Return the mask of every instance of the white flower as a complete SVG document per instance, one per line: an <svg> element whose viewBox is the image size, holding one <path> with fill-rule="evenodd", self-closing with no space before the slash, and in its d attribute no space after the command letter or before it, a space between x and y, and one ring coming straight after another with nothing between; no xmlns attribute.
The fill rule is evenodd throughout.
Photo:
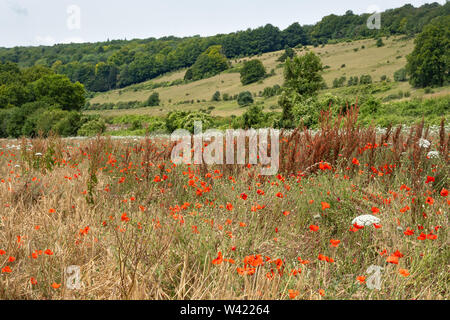
<svg viewBox="0 0 450 320"><path fill-rule="evenodd" d="M37 153L34 155L39 157L43 155L42 153Z"/></svg>
<svg viewBox="0 0 450 320"><path fill-rule="evenodd" d="M429 158L439 158L439 152L437 151L430 151L427 156Z"/></svg>
<svg viewBox="0 0 450 320"><path fill-rule="evenodd" d="M378 218L372 215L363 215L359 216L352 221L352 224L356 224L360 226L369 226L375 224L379 224L381 220Z"/></svg>
<svg viewBox="0 0 450 320"><path fill-rule="evenodd" d="M430 147L431 146L431 142L425 139L423 139L421 138L418 143L420 147L425 148L425 149Z"/></svg>

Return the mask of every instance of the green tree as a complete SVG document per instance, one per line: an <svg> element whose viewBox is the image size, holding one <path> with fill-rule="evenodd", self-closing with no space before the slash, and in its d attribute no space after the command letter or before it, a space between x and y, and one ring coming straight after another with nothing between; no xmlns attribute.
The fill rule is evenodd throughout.
<svg viewBox="0 0 450 320"><path fill-rule="evenodd" d="M284 72L285 82L284 87L297 93L302 96L314 96L323 85L324 80L321 74L323 67L321 60L314 52L310 52L305 55L300 57L296 56L294 59L287 59Z"/></svg>
<svg viewBox="0 0 450 320"><path fill-rule="evenodd" d="M242 68L240 73L241 79L242 84L245 85L253 83L258 81L262 79L266 76L266 70L263 64L260 60L256 59L245 62L243 68Z"/></svg>
<svg viewBox="0 0 450 320"><path fill-rule="evenodd" d="M146 104L146 105L152 107L161 105L160 104L160 102L159 93L155 92L150 95L151 96L147 99Z"/></svg>
<svg viewBox="0 0 450 320"><path fill-rule="evenodd" d="M412 53L407 57L408 63L406 68L410 76L410 83L415 87L442 86L450 81L450 16L438 18L431 24L425 27L423 32L415 39L415 47Z"/></svg>
<svg viewBox="0 0 450 320"><path fill-rule="evenodd" d="M216 45L210 47L198 57L194 65L187 71L185 76L185 80L199 80L205 78L211 77L218 74L223 71L229 68L229 64L228 60L224 54L221 45Z"/></svg>
<svg viewBox="0 0 450 320"><path fill-rule="evenodd" d="M252 104L254 101L252 94L248 91L245 91L240 93L237 99L238 104L242 107L244 107Z"/></svg>
<svg viewBox="0 0 450 320"><path fill-rule="evenodd" d="M213 101L217 102L221 100L221 93L218 91L216 91L213 96L212 98L212 102Z"/></svg>
<svg viewBox="0 0 450 320"><path fill-rule="evenodd" d="M73 84L65 75L47 75L32 83L37 100L45 101L50 104L57 104L64 110L80 110L85 103L85 90L83 85L78 82Z"/></svg>

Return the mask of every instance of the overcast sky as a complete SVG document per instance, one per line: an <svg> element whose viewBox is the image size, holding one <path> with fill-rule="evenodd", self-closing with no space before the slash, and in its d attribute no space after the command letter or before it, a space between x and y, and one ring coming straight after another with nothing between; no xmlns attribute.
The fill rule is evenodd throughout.
<svg viewBox="0 0 450 320"><path fill-rule="evenodd" d="M277 0L129 0L124 1L112 0L0 0L0 46L7 47L30 45L52 45L56 43L105 41L109 39L127 39L169 36L214 35L220 33L226 33L253 28L270 23L282 29L295 22L302 24L312 24L318 21L324 16L332 13L342 15L349 9L356 13L373 12L374 7L382 10L399 7L408 3L417 6L434 1L418 0ZM443 5L446 0L436 0Z"/></svg>

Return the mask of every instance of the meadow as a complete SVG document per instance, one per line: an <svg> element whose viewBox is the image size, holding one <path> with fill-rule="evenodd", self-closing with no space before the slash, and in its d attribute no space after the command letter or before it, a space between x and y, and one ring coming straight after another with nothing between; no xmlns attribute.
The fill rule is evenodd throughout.
<svg viewBox="0 0 450 320"><path fill-rule="evenodd" d="M280 141L281 154L279 174L267 177L258 175L260 166L208 165L174 165L170 160L173 143L164 138L116 139L98 136L92 139L63 139L55 137L15 140L0 140L0 299L152 299L161 300L186 299L449 299L448 213L450 202L448 196L450 136L443 120L439 130L431 131L421 123L408 129L400 127L383 130L356 125L357 109L351 108L347 115L335 118L323 113L319 130L313 132L300 128L282 135ZM66 272L69 266L80 267L80 288L73 290L68 285L73 277ZM379 290L367 287L373 282L373 267L381 267ZM353 220L362 215L372 215L372 222L359 224Z"/></svg>
<svg viewBox="0 0 450 320"><path fill-rule="evenodd" d="M183 83L185 69L169 73L149 81L124 88L96 94L89 100L89 104L98 104L126 102L134 101L143 102L155 91L159 94L162 104L158 107L136 108L137 109L91 110L85 111L86 114L100 114L107 117L131 115L165 116L168 112L177 110L194 111L207 108L213 105L212 115L221 117L240 116L246 111L234 101L210 101L213 94L219 90L221 94L236 95L243 91L249 91L256 96L255 103L264 105L265 111L274 110L280 112L278 104L278 97L264 98L257 96L267 87L282 86L284 81L283 70L284 63L277 61L284 51L278 51L240 59L231 60L232 68L216 76L192 82ZM410 100L416 98L431 98L449 95L449 87L436 88L427 93L424 89L413 88L408 82L394 82L394 72L406 66L406 57L414 48L414 39L406 39L400 36L394 36L387 38L383 38L385 45L377 48L375 39L366 39L319 46L307 46L295 50L298 55L302 55L308 51L312 51L319 55L325 68L323 76L328 88L319 91L319 98L329 93L338 96L342 96L347 88L331 88L334 78L360 76L366 74L371 75L374 82L380 82L381 76L386 76L390 80L389 89L374 93L375 97L383 99L400 91L409 92L411 96L398 99L399 101ZM244 61L252 59L259 59L264 65L268 73L275 71L273 75L261 81L245 86L241 84L239 71ZM152 89L157 84L174 83L173 85Z"/></svg>

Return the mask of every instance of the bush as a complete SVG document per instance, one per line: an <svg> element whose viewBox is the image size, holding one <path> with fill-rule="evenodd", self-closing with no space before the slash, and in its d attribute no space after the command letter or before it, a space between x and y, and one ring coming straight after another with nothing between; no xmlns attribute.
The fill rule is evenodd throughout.
<svg viewBox="0 0 450 320"><path fill-rule="evenodd" d="M89 121L82 125L82 126L78 131L78 135L80 136L84 136L89 137L104 133L106 129L106 124L103 118L98 118L100 119Z"/></svg>
<svg viewBox="0 0 450 320"><path fill-rule="evenodd" d="M160 105L160 101L159 94L156 92L155 92L147 99L146 104L146 105L151 107L155 106L159 106Z"/></svg>
<svg viewBox="0 0 450 320"><path fill-rule="evenodd" d="M407 72L405 68L404 68L397 70L394 74L394 81L398 82L402 82L407 81Z"/></svg>
<svg viewBox="0 0 450 320"><path fill-rule="evenodd" d="M371 84L372 82L372 77L369 75L362 75L360 78L360 84Z"/></svg>
<svg viewBox="0 0 450 320"><path fill-rule="evenodd" d="M237 99L238 104L242 107L249 106L247 105L253 104L254 100L252 95L249 91L245 91L240 93Z"/></svg>
<svg viewBox="0 0 450 320"><path fill-rule="evenodd" d="M247 62L245 62L240 74L241 76L241 81L243 85L245 85L253 83L258 81L262 79L266 76L266 70L264 66L260 60L255 59Z"/></svg>
<svg viewBox="0 0 450 320"><path fill-rule="evenodd" d="M212 101L216 101L217 102L221 100L221 93L218 91L216 91L213 96L212 99Z"/></svg>

